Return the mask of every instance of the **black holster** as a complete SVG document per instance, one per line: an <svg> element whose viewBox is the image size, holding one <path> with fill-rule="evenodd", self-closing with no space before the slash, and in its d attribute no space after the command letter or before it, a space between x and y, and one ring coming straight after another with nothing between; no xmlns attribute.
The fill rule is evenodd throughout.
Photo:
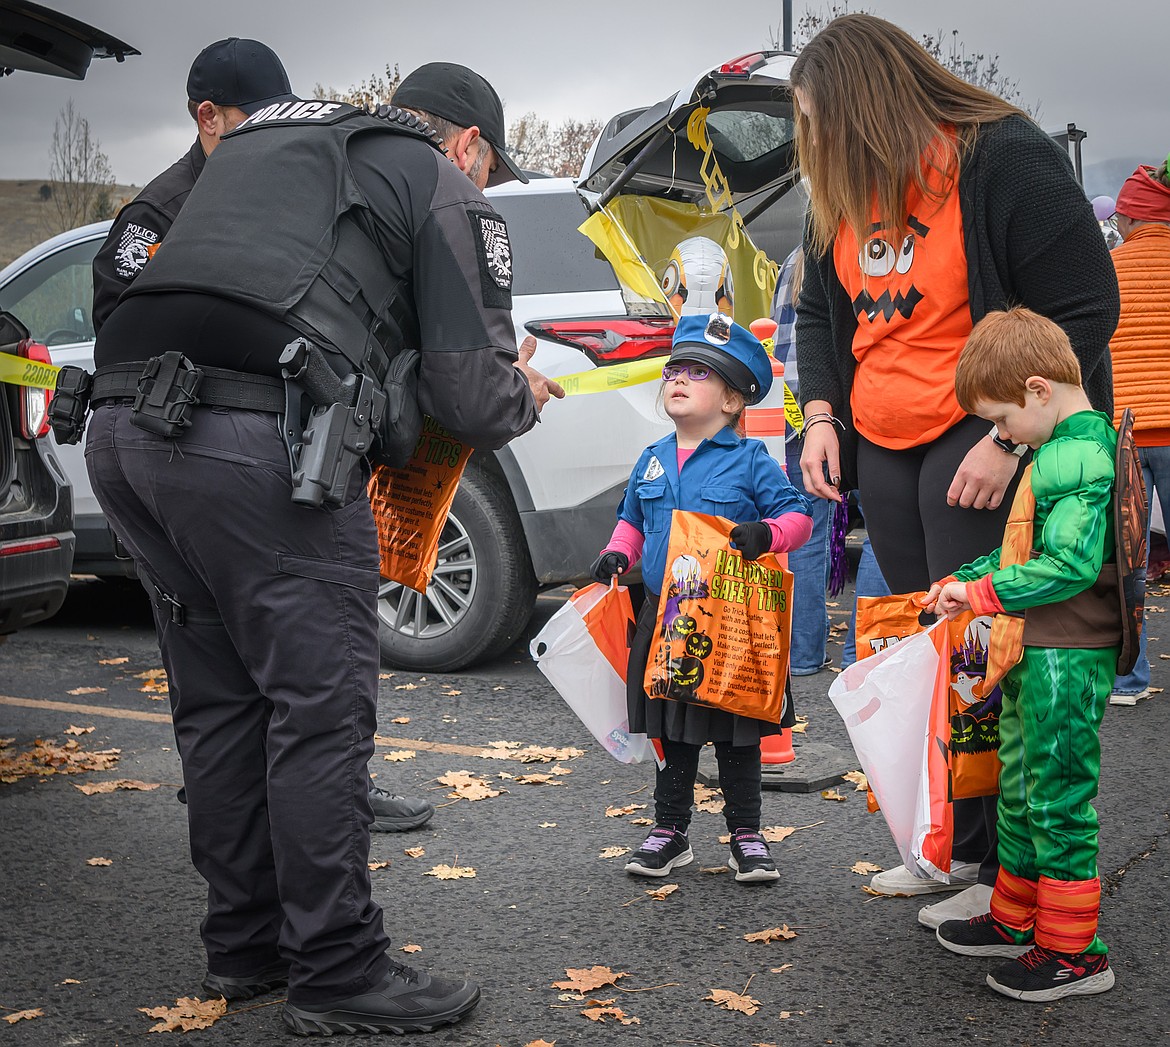
<svg viewBox="0 0 1170 1047"><path fill-rule="evenodd" d="M202 370L195 366L182 353L171 351L149 359L138 383L138 393L133 404L130 421L137 427L167 439L176 439L191 423L192 409L200 403L197 395L203 375Z"/></svg>
<svg viewBox="0 0 1170 1047"><path fill-rule="evenodd" d="M93 387L93 375L78 366L67 365L60 368L52 400L49 406L49 422L58 444L77 444L83 435Z"/></svg>

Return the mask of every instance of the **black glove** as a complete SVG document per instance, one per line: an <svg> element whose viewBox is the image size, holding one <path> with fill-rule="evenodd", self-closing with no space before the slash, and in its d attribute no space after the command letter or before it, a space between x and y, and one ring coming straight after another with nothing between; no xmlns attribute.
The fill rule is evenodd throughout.
<svg viewBox="0 0 1170 1047"><path fill-rule="evenodd" d="M761 555L771 549L773 538L771 529L766 523L760 522L735 525L730 534L730 538L736 548L745 560L754 561Z"/></svg>
<svg viewBox="0 0 1170 1047"><path fill-rule="evenodd" d="M612 576L626 572L629 567L629 559L625 554L615 551L604 552L590 567L589 574L595 581L605 584L609 583Z"/></svg>

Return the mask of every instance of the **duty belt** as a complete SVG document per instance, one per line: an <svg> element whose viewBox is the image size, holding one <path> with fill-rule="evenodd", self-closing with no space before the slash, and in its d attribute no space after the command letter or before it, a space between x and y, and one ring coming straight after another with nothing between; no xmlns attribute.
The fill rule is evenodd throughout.
<svg viewBox="0 0 1170 1047"><path fill-rule="evenodd" d="M198 404L202 406L225 407L283 413L286 404L285 384L283 380L272 377L205 366L199 366L202 376L198 391ZM147 365L146 360L104 366L98 369L94 376L90 404L96 404L99 400L137 397L140 391L140 382Z"/></svg>

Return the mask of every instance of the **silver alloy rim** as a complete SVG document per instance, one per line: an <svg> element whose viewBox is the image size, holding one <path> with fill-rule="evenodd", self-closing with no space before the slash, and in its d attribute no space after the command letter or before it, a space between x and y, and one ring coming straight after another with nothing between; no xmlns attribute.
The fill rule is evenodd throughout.
<svg viewBox="0 0 1170 1047"><path fill-rule="evenodd" d="M379 587L378 612L381 622L395 632L407 637L427 639L443 636L456 627L466 615L477 591L478 569L475 550L467 531L452 512L444 526L437 554L437 563L426 593L420 594L399 583L383 580Z"/></svg>

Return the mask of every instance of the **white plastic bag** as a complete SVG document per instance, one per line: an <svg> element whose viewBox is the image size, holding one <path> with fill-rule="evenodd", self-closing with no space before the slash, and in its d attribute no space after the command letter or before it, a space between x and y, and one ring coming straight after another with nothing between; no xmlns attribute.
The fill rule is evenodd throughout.
<svg viewBox="0 0 1170 1047"><path fill-rule="evenodd" d="M828 695L843 719L851 741L906 867L948 883L953 829L950 804L938 797L931 794L930 765L941 760L945 770L945 743L941 754L933 751L940 745L930 719L941 658L934 633L946 622L941 619L924 632L913 635L851 665L835 678Z"/></svg>
<svg viewBox="0 0 1170 1047"><path fill-rule="evenodd" d="M628 639L634 620L627 588L596 583L579 590L556 612L530 644L530 651L540 670L598 742L620 763L634 763L657 759L654 749L647 736L629 732L626 693L626 664L628 653Z"/></svg>

